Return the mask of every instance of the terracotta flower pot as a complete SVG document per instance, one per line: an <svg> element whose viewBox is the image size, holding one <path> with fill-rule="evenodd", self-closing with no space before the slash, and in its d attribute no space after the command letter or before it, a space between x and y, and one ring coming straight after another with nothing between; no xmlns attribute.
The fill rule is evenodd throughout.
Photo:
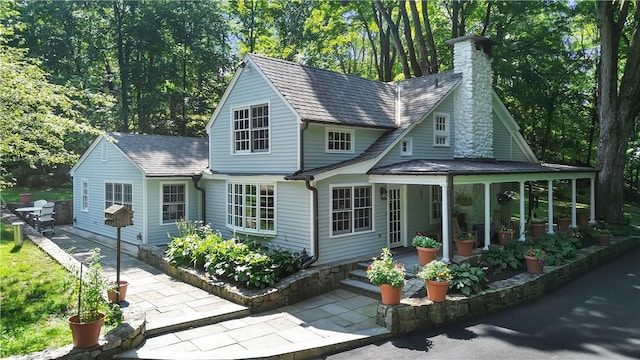
<svg viewBox="0 0 640 360"><path fill-rule="evenodd" d="M499 236L499 241L500 245L505 245L511 240L512 236L513 233L510 231L500 231Z"/></svg>
<svg viewBox="0 0 640 360"><path fill-rule="evenodd" d="M577 217L576 219L577 225L584 226L588 225L589 223L590 215L588 212L582 211L577 213Z"/></svg>
<svg viewBox="0 0 640 360"><path fill-rule="evenodd" d="M471 256L475 245L475 240L456 240L456 246L458 254L458 255L463 256L467 256L465 257Z"/></svg>
<svg viewBox="0 0 640 360"><path fill-rule="evenodd" d="M448 281L436 281L426 280L427 294L427 298L434 302L443 302L446 300L446 296L448 291Z"/></svg>
<svg viewBox="0 0 640 360"><path fill-rule="evenodd" d="M568 231L571 224L571 218L567 217L561 217L557 219L558 228L559 230L564 232Z"/></svg>
<svg viewBox="0 0 640 360"><path fill-rule="evenodd" d="M382 303L386 305L399 305L402 293L402 287L393 287L387 284L382 284L379 286L380 290L382 299Z"/></svg>
<svg viewBox="0 0 640 360"><path fill-rule="evenodd" d="M121 302L126 301L126 295L128 286L128 282L127 281L121 280L119 283L119 301ZM116 303L117 295L116 291L108 290L107 293L109 302L114 303Z"/></svg>
<svg viewBox="0 0 640 360"><path fill-rule="evenodd" d="M601 246L606 246L610 245L610 237L605 236L598 238L598 245Z"/></svg>
<svg viewBox="0 0 640 360"><path fill-rule="evenodd" d="M529 226L531 233L532 237L535 238L540 238L545 237L547 224L545 223L531 223Z"/></svg>
<svg viewBox="0 0 640 360"><path fill-rule="evenodd" d="M525 263L526 261L527 270L529 273L536 274L541 274L543 271L543 266L538 260L538 258L533 257L525 255L524 254Z"/></svg>
<svg viewBox="0 0 640 360"><path fill-rule="evenodd" d="M22 204L27 204L31 202L31 193L22 193L24 194L19 194L20 198Z"/></svg>
<svg viewBox="0 0 640 360"><path fill-rule="evenodd" d="M437 252L441 249L437 248L425 248L417 246L416 247L416 248L420 265L423 266L436 259Z"/></svg>
<svg viewBox="0 0 640 360"><path fill-rule="evenodd" d="M75 315L69 318L68 321L72 334L74 348L85 349L93 347L98 345L101 329L104 323L105 314L100 313L100 318L94 322L84 323L79 322L79 315Z"/></svg>

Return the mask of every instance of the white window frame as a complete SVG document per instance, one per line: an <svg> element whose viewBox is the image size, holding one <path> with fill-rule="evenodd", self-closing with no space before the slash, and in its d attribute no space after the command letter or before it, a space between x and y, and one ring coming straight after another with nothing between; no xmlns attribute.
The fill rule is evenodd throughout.
<svg viewBox="0 0 640 360"><path fill-rule="evenodd" d="M188 219L188 190L186 182L168 182L166 183L161 183L160 186L160 225L172 225L181 219ZM169 201L168 204L165 200L165 187L169 187L176 186L182 186L183 194L183 201ZM164 219L165 211L165 206L174 206L172 205L178 206L182 205L183 207L182 216L175 219L171 219L167 220ZM173 212L179 212L178 210Z"/></svg>
<svg viewBox="0 0 640 360"><path fill-rule="evenodd" d="M81 211L86 212L90 211L89 210L89 198L88 179L81 179Z"/></svg>
<svg viewBox="0 0 640 360"><path fill-rule="evenodd" d="M431 201L431 218L432 222L437 222L441 221L442 217L442 187L438 185L431 185L431 195L430 193Z"/></svg>
<svg viewBox="0 0 640 360"><path fill-rule="evenodd" d="M361 184L335 184L330 186L330 199L329 203L330 223L329 233L331 238L347 236L357 234L362 234L376 231L374 222L375 216L374 212L375 208L375 197L373 185L366 183ZM350 192L348 208L340 209L334 208L334 189L348 189ZM336 232L334 228L334 214L338 212L348 213L349 230ZM356 208L355 203L355 197L354 197L356 188L368 188L370 198L369 205ZM368 209L369 211L369 226L356 229L355 225L356 221L356 216L357 210Z"/></svg>
<svg viewBox="0 0 640 360"><path fill-rule="evenodd" d="M114 204L118 204L127 207L132 210L133 202L133 185L131 182L115 181L105 181L104 186L104 199L105 209ZM132 191L130 193L131 197L130 201L125 201L125 187L129 187ZM112 199L107 199L107 185L112 185ZM116 198L116 186L121 186L121 192L119 202Z"/></svg>
<svg viewBox="0 0 640 360"><path fill-rule="evenodd" d="M268 235L277 235L277 188L275 182L258 182L228 181L226 184L226 226L235 231L251 234ZM256 205L249 207L247 205L247 200L255 196L252 202ZM271 228L262 229L266 221L272 224ZM246 189L250 189L255 186L254 192L248 193ZM253 207L254 213L250 214L247 211ZM267 190L267 194L262 192ZM269 186L271 190L269 195Z"/></svg>
<svg viewBox="0 0 640 360"><path fill-rule="evenodd" d="M262 154L269 154L271 150L271 139L272 135L271 128L271 106L269 100L248 105L235 107L230 109L231 155ZM266 119L267 123L267 127L255 127L254 119L253 110L262 107L266 107L267 111ZM248 118L246 119L247 123L247 128L236 129L236 113L241 111L246 111ZM266 149L256 149L254 146L256 141L261 141L256 136L262 131L266 131ZM239 142L247 142L246 148L238 149L236 147ZM236 136L242 132L246 132L245 137L239 141Z"/></svg>
<svg viewBox="0 0 640 360"><path fill-rule="evenodd" d="M401 156L412 156L412 138L406 138L401 140L400 145L400 150Z"/></svg>
<svg viewBox="0 0 640 360"><path fill-rule="evenodd" d="M353 129L349 129L333 128L329 127L325 129L325 153L347 153L351 154L354 153L355 143L355 132ZM331 133L336 134L341 134L348 135L349 138L348 143L350 148L345 150L341 149L330 148L330 140L329 138ZM336 140L334 138L333 142L345 142L346 144L347 140L340 140L342 139Z"/></svg>
<svg viewBox="0 0 640 360"><path fill-rule="evenodd" d="M451 130L450 115L447 113L435 113L433 119L433 147L450 147L450 134ZM444 119L444 129L439 128L439 119ZM444 138L444 143L438 143L438 138Z"/></svg>

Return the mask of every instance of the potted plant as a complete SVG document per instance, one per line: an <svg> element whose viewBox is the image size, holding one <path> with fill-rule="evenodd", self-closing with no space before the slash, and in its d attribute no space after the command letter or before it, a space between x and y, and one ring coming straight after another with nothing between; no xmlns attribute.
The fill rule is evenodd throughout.
<svg viewBox="0 0 640 360"><path fill-rule="evenodd" d="M449 282L452 277L451 272L447 265L443 261L436 260L427 264L417 275L417 276L425 281L427 290L427 298L434 302L444 302L446 299L446 295L448 291Z"/></svg>
<svg viewBox="0 0 640 360"><path fill-rule="evenodd" d="M599 246L608 246L610 243L610 241L612 234L611 230L605 229L601 229L595 228L593 231L593 236L597 242Z"/></svg>
<svg viewBox="0 0 640 360"><path fill-rule="evenodd" d="M589 224L590 216L589 210L587 209L579 209L578 211L577 209L576 219L577 225L581 226L585 226Z"/></svg>
<svg viewBox="0 0 640 360"><path fill-rule="evenodd" d="M104 293L108 286L102 274L102 270L100 262L100 248L94 248L88 260L89 262L88 270L83 275L83 266L80 267L77 289L77 313L68 319L72 334L74 347L82 349L94 347L98 344L100 333L105 320L105 314L107 310L107 304L104 297Z"/></svg>
<svg viewBox="0 0 640 360"><path fill-rule="evenodd" d="M545 252L541 249L537 248L530 248L525 251L524 257L526 264L528 272L534 274L539 274L543 272Z"/></svg>
<svg viewBox="0 0 640 360"><path fill-rule="evenodd" d="M402 290L405 284L405 275L406 271L403 264L394 262L391 252L388 248L384 248L379 258L373 258L373 262L367 267L367 277L372 284L380 287L382 303L386 305L398 305L400 302Z"/></svg>
<svg viewBox="0 0 640 360"><path fill-rule="evenodd" d="M21 193L20 195L19 193L21 203L23 204L27 204L31 202L31 193Z"/></svg>
<svg viewBox="0 0 640 360"><path fill-rule="evenodd" d="M471 256L476 243L476 238L474 234L470 232L466 232L460 234L455 241L458 255L463 256Z"/></svg>
<svg viewBox="0 0 640 360"><path fill-rule="evenodd" d="M505 245L512 239L513 233L513 229L510 225L504 224L500 226L499 231L499 241L500 245Z"/></svg>
<svg viewBox="0 0 640 360"><path fill-rule="evenodd" d="M418 253L419 262L422 267L431 261L436 260L436 255L442 245L436 240L425 235L420 232L418 232L412 241L412 245L415 246Z"/></svg>
<svg viewBox="0 0 640 360"><path fill-rule="evenodd" d="M547 221L546 219L538 218L534 216L530 222L529 227L533 238L540 238L545 236L546 232Z"/></svg>
<svg viewBox="0 0 640 360"><path fill-rule="evenodd" d="M120 303L126 301L126 295L129 282L121 279L119 283L113 282L109 287L107 291L107 296L110 303Z"/></svg>
<svg viewBox="0 0 640 360"><path fill-rule="evenodd" d="M504 205L509 204L512 199L513 201L516 197L516 193L513 191L507 190L509 191L504 191L497 194L497 199L499 204Z"/></svg>
<svg viewBox="0 0 640 360"><path fill-rule="evenodd" d="M472 198L466 191L462 190L455 192L455 199L457 204L461 206L468 206L472 205Z"/></svg>
<svg viewBox="0 0 640 360"><path fill-rule="evenodd" d="M571 224L571 217L569 209L564 208L560 208L558 212L558 217L556 221L558 225L558 229L561 231L566 232L568 231Z"/></svg>

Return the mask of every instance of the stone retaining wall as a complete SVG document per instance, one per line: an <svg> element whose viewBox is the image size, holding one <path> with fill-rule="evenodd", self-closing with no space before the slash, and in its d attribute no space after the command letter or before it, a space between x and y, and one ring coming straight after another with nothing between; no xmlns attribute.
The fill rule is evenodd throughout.
<svg viewBox="0 0 640 360"><path fill-rule="evenodd" d="M203 272L174 266L167 261L162 250L154 246L140 245L138 255L139 259L159 269L168 275L238 304L248 307L251 312L261 312L296 303L306 299L335 289L340 286L340 281L348 277L350 272L358 267L356 263L370 261L370 258L365 258L321 266L302 270L278 282L275 288L269 288L261 290L249 290L236 287L224 282L216 281Z"/></svg>
<svg viewBox="0 0 640 360"><path fill-rule="evenodd" d="M378 305L377 316L377 323L387 328L394 334L405 333L417 330L424 330L433 327L461 320L468 317L496 311L533 300L586 272L627 252L631 249L640 246L640 239L633 237L622 240L612 240L611 246L603 247L594 246L579 250L576 257L559 266L545 266L543 274L537 275L522 273L512 278L493 283L490 288L479 294L468 297L462 296L448 296L446 301L442 303L435 303L425 298L411 298L403 299L401 304L396 306Z"/></svg>

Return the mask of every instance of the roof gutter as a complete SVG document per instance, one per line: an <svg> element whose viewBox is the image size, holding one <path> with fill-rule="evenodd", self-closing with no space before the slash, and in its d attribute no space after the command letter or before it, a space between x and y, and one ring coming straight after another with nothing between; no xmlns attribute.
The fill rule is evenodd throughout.
<svg viewBox="0 0 640 360"><path fill-rule="evenodd" d="M202 178L203 174L201 173L195 173L193 174L192 175L192 180L195 188L201 192L202 194L202 222L206 224L206 196L205 189L199 186L199 182Z"/></svg>
<svg viewBox="0 0 640 360"><path fill-rule="evenodd" d="M312 240L313 246L313 257L300 266L304 269L307 268L317 261L319 257L319 247L318 212L318 193L317 189L310 184L313 179L313 175L305 179L305 184L306 188L312 192L312 205L311 203L313 220L312 224L313 230L313 236Z"/></svg>

